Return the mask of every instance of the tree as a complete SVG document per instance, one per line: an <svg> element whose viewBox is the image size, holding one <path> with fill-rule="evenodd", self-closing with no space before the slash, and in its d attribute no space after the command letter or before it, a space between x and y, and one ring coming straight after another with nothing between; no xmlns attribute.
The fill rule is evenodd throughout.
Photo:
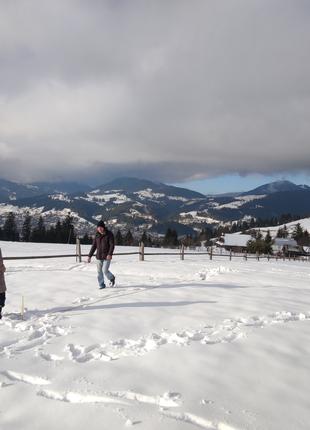
<svg viewBox="0 0 310 430"><path fill-rule="evenodd" d="M141 238L141 242L145 243L143 244L146 245L147 239L147 235L145 231L144 231Z"/></svg>
<svg viewBox="0 0 310 430"><path fill-rule="evenodd" d="M272 254L272 247L273 241L269 230L268 230L264 241L265 243L265 248L264 253L268 254Z"/></svg>
<svg viewBox="0 0 310 430"><path fill-rule="evenodd" d="M182 244L186 247L190 247L194 245L194 241L191 235L186 235L186 237L182 240Z"/></svg>
<svg viewBox="0 0 310 430"><path fill-rule="evenodd" d="M118 228L118 230L115 237L115 244L119 246L122 246L124 244L124 240L120 230Z"/></svg>
<svg viewBox="0 0 310 430"><path fill-rule="evenodd" d="M147 235L148 234L144 231L141 238L141 242L143 242L145 246L148 246L149 247L153 245L152 238L151 240L151 236Z"/></svg>
<svg viewBox="0 0 310 430"><path fill-rule="evenodd" d="M66 217L62 224L61 228L62 232L61 237L62 235L62 242L65 243L75 243L76 239L75 234L73 222L73 216L69 213Z"/></svg>
<svg viewBox="0 0 310 430"><path fill-rule="evenodd" d="M53 242L59 243L63 243L63 239L62 228L61 221L58 219L55 226L55 234Z"/></svg>
<svg viewBox="0 0 310 430"><path fill-rule="evenodd" d="M55 242L55 226L52 225L46 232L45 238L46 242L53 243Z"/></svg>
<svg viewBox="0 0 310 430"><path fill-rule="evenodd" d="M165 237L163 241L163 246L168 247L175 247L179 245L178 237L177 234L176 230L171 230L173 229L168 228L166 232Z"/></svg>
<svg viewBox="0 0 310 430"><path fill-rule="evenodd" d="M27 212L23 223L22 230L22 241L27 242L29 242L31 237L31 226L32 218L29 213L30 212Z"/></svg>
<svg viewBox="0 0 310 430"><path fill-rule="evenodd" d="M92 242L92 238L87 234L89 233L85 233L83 237L81 239L81 244L91 244Z"/></svg>
<svg viewBox="0 0 310 430"><path fill-rule="evenodd" d="M252 240L248 242L247 249L248 252L251 253L256 253L261 254L265 253L265 241L262 239L255 239L257 240Z"/></svg>
<svg viewBox="0 0 310 430"><path fill-rule="evenodd" d="M295 239L299 244L299 242L303 237L304 233L303 228L302 228L300 223L297 223L292 234L292 238Z"/></svg>
<svg viewBox="0 0 310 430"><path fill-rule="evenodd" d="M247 250L249 253L268 254L272 254L272 245L273 241L269 231L269 229L264 240L263 237L260 231L256 231L256 237L252 240L248 242L247 246Z"/></svg>
<svg viewBox="0 0 310 430"><path fill-rule="evenodd" d="M125 236L124 241L124 245L127 246L132 246L134 243L134 239L132 234L130 230L129 229Z"/></svg>
<svg viewBox="0 0 310 430"><path fill-rule="evenodd" d="M15 217L15 215L13 212L9 212L6 218L3 228L3 239L7 241L18 241L19 239L19 234L17 228Z"/></svg>
<svg viewBox="0 0 310 430"><path fill-rule="evenodd" d="M172 231L169 227L166 232L165 236L163 240L163 245L164 247L168 247L170 244L171 243Z"/></svg>
<svg viewBox="0 0 310 430"><path fill-rule="evenodd" d="M41 216L40 216L36 227L33 230L30 237L32 242L45 242L46 240L46 229L44 223L43 217Z"/></svg>
<svg viewBox="0 0 310 430"><path fill-rule="evenodd" d="M287 226L285 224L283 228L279 228L277 232L277 237L280 238L287 238L288 236Z"/></svg>

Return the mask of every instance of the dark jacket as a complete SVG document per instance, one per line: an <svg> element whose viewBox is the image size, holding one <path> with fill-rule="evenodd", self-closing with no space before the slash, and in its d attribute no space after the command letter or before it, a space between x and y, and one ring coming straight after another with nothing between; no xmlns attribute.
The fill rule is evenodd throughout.
<svg viewBox="0 0 310 430"><path fill-rule="evenodd" d="M113 255L114 247L114 236L112 232L108 230L106 230L103 235L97 232L94 239L88 256L91 258L96 250L96 256L97 260L104 260L106 259L108 255Z"/></svg>

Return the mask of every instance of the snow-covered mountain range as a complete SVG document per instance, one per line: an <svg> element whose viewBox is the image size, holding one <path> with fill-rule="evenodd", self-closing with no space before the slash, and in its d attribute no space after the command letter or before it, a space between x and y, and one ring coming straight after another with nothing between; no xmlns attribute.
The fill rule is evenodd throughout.
<svg viewBox="0 0 310 430"><path fill-rule="evenodd" d="M53 184L44 183L28 184L19 184L0 179L0 225L2 225L8 212L13 211L20 224L27 211L32 215L34 223L41 214L47 225L54 223L58 218L62 219L70 212L73 216L76 229L81 234L92 231L96 222L101 219L105 220L111 228L125 231L129 228L134 232L148 231L157 234L164 234L168 227L175 228L179 234L192 233L205 227L218 225L233 221L255 218L270 218L289 213L307 218L310 214L310 187L303 185L296 185L288 181L279 181L267 184L250 191L232 195L205 195L187 189L135 178L119 178L101 186L94 188L81 184L60 182Z"/></svg>

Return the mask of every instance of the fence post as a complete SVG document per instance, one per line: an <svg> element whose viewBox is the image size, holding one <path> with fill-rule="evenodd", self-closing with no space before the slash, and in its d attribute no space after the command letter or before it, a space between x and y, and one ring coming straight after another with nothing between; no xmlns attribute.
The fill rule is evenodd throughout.
<svg viewBox="0 0 310 430"><path fill-rule="evenodd" d="M245 259L247 262L247 250L245 253Z"/></svg>
<svg viewBox="0 0 310 430"><path fill-rule="evenodd" d="M232 259L232 250L230 248L230 255L229 253L230 257L230 262Z"/></svg>
<svg viewBox="0 0 310 430"><path fill-rule="evenodd" d="M268 252L267 258L269 262L270 260L270 254Z"/></svg>
<svg viewBox="0 0 310 430"><path fill-rule="evenodd" d="M212 260L213 256L213 249L211 245L210 254L210 260Z"/></svg>
<svg viewBox="0 0 310 430"><path fill-rule="evenodd" d="M81 252L81 246L80 239L78 238L76 238L76 261L80 262L82 261Z"/></svg>
<svg viewBox="0 0 310 430"><path fill-rule="evenodd" d="M139 259L140 261L144 261L144 243L142 242L140 242L139 253Z"/></svg>
<svg viewBox="0 0 310 430"><path fill-rule="evenodd" d="M184 252L185 248L183 243L181 246L180 253L180 259L183 260L184 260Z"/></svg>
<svg viewBox="0 0 310 430"><path fill-rule="evenodd" d="M24 307L25 309L24 304L24 296L22 296L21 301L21 318L23 321L24 317Z"/></svg>
<svg viewBox="0 0 310 430"><path fill-rule="evenodd" d="M256 255L257 257L257 261L259 261L259 253L257 251Z"/></svg>

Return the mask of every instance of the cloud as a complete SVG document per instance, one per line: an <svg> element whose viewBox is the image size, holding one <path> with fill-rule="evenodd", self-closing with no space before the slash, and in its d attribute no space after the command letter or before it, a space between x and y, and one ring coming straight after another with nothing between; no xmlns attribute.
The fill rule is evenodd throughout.
<svg viewBox="0 0 310 430"><path fill-rule="evenodd" d="M232 173L247 174L310 171L310 153L308 149L310 134L310 59L308 52L310 41L310 9L308 1L270 0L238 0L232 1L200 0L194 3L183 0L147 2L114 0L86 2L82 0L73 0L49 2L4 0L1 5L0 50L0 177L15 180L81 179L99 181L129 174L164 181L181 181Z"/></svg>

